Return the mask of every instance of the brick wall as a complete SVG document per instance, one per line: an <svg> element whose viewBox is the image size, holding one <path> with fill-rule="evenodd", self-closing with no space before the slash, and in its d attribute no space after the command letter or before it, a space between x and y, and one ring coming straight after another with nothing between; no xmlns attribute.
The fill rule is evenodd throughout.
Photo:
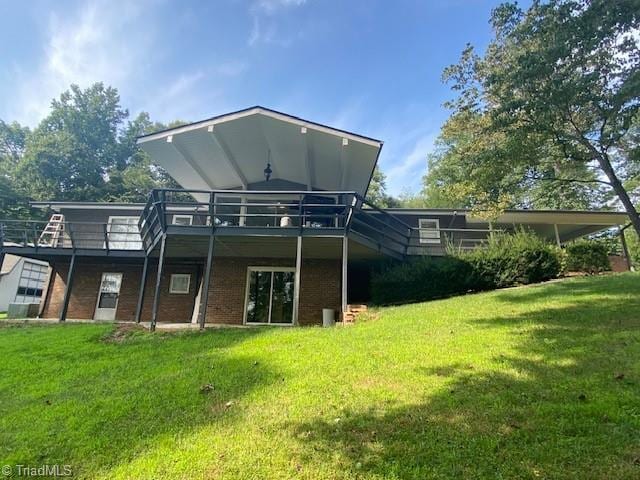
<svg viewBox="0 0 640 480"><path fill-rule="evenodd" d="M77 258L74 282L72 286L67 318L78 319L91 319L94 315L102 272L123 273L121 289L115 319L122 321L134 321L142 269L142 265L102 264L92 264ZM158 321L175 322L190 322L199 279L197 279L198 267L193 265L184 266L167 264L163 270ZM58 316L62 306L69 264L55 264L51 287L48 293L42 316L46 318L54 318ZM150 262L145 291L145 300L143 306L142 321L150 321L151 313L156 274L156 269ZM191 273L190 290L188 294L169 294L170 277L171 273Z"/></svg>
<svg viewBox="0 0 640 480"><path fill-rule="evenodd" d="M249 266L295 266L294 259L278 259L219 257L214 259L206 322L211 323L239 325L243 323L247 270ZM116 316L116 320L133 321L135 317L142 265L96 264L83 259L77 259L75 277L68 310L67 318L91 319L94 315L102 272L122 272L123 276L120 296ZM340 260L303 260L301 282L299 320L300 325L322 324L322 308L334 308L337 316L340 308L341 290ZM175 265L167 263L163 271L158 322L190 322L200 280L202 268L196 265ZM43 310L43 318L54 318L58 316L63 300L68 264L55 264L52 281ZM189 294L185 295L168 293L171 273L188 273L192 274ZM151 259L149 267L142 321L150 321L156 270Z"/></svg>
<svg viewBox="0 0 640 480"><path fill-rule="evenodd" d="M220 257L214 259L213 273L209 292L206 322L239 325L243 323L244 317L244 307L246 291L247 272L249 266L264 266L295 267L294 259L274 259L252 258ZM327 260L303 259L301 270L299 324L304 325L322 324L322 308L334 308L338 316L341 300L341 265L339 260Z"/></svg>

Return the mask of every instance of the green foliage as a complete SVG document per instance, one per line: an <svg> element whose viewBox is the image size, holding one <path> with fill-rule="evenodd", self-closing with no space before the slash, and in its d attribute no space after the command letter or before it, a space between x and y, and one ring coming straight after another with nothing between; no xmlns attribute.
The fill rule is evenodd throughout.
<svg viewBox="0 0 640 480"><path fill-rule="evenodd" d="M366 200L372 204L380 208L400 207L400 201L387 193L386 190L386 176L376 164L366 196Z"/></svg>
<svg viewBox="0 0 640 480"><path fill-rule="evenodd" d="M466 292L469 288L470 284L468 280L472 274L472 265L464 260L452 256L440 257L433 257L423 256L398 264L388 264L372 275L371 282L371 297L373 303L383 305L387 304L410 303L444 297Z"/></svg>
<svg viewBox="0 0 640 480"><path fill-rule="evenodd" d="M15 465L71 465L74 479L278 479L349 480L470 479L637 480L640 373L640 274L629 273L615 276L579 278L544 285L374 310L375 321L357 322L349 328L212 328L202 332L117 334L113 324L13 325L0 321L0 465L13 465L13 478L17 478ZM200 393L202 385L213 385L211 392Z"/></svg>
<svg viewBox="0 0 640 480"><path fill-rule="evenodd" d="M603 205L607 196L615 196L630 215L636 231L640 231L640 220L629 192L637 183L639 138L635 126L640 105L640 49L635 37L640 26L640 11L637 0L608 1L552 0L534 3L526 11L511 3L502 4L493 11L491 21L495 35L483 55L477 55L470 45L463 52L459 63L444 70L444 78L458 95L448 105L454 112L443 128L425 185L426 194L435 201L456 200L463 206L486 208L503 205L554 208L582 208Z"/></svg>
<svg viewBox="0 0 640 480"><path fill-rule="evenodd" d="M604 271L611 270L610 262L608 257L609 251L608 245L604 242L588 240L581 240L569 244L565 247L566 257L566 270L574 272L584 272L592 274Z"/></svg>
<svg viewBox="0 0 640 480"><path fill-rule="evenodd" d="M633 265L636 269L640 269L640 238L636 232L629 231L629 228L625 232L625 237L626 239L630 257Z"/></svg>
<svg viewBox="0 0 640 480"><path fill-rule="evenodd" d="M561 261L559 249L550 245L536 235L523 231L518 231L512 234L495 234L484 247L460 253L459 257L472 265L472 275L470 282L474 290L479 290L508 287L514 285L536 283L557 277L561 270Z"/></svg>
<svg viewBox="0 0 640 480"><path fill-rule="evenodd" d="M165 128L163 124L151 122L147 113L142 113L130 121L128 111L120 106L120 99L116 89L97 83L84 90L75 85L52 101L50 114L32 131L14 122L10 124L0 121L0 218L22 218L37 217L41 212L31 210L28 205L29 200L107 201L144 202L152 188L167 186L175 186L175 182L159 167L152 165L147 154L137 147L136 138L140 135ZM184 123L177 120L170 125L174 126Z"/></svg>
<svg viewBox="0 0 640 480"><path fill-rule="evenodd" d="M561 270L561 258L559 250L531 233L520 231L513 234L496 234L483 247L470 251L450 251L447 257L419 257L408 262L389 266L380 270L373 275L371 293L373 302L377 304L391 304L421 301L474 291L480 291L539 282L557 277Z"/></svg>

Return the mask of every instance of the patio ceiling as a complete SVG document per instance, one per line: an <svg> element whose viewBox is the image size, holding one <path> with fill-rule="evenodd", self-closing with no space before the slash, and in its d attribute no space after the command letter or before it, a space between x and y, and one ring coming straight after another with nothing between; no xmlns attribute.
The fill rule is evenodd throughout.
<svg viewBox="0 0 640 480"><path fill-rule="evenodd" d="M299 185L301 190L321 190L330 191L347 190L365 194L382 145L381 141L315 123L261 107L253 107L248 109L144 136L138 139L138 144L150 155L153 162L161 166L185 189L249 189L265 180L264 169L269 161L275 186L283 181Z"/></svg>

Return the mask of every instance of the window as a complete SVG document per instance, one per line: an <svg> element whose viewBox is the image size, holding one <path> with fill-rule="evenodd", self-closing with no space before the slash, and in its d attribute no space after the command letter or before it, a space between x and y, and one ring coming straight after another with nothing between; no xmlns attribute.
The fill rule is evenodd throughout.
<svg viewBox="0 0 640 480"><path fill-rule="evenodd" d="M247 282L247 287L245 307L245 319L247 324L268 324L293 325L293 308L295 281L295 270L291 268L265 267L249 267Z"/></svg>
<svg viewBox="0 0 640 480"><path fill-rule="evenodd" d="M174 214L172 223L175 225L191 226L193 223L193 216L191 215L184 215Z"/></svg>
<svg viewBox="0 0 640 480"><path fill-rule="evenodd" d="M142 244L138 226L139 217L113 216L108 219L108 232L109 248L115 250L138 250L142 249Z"/></svg>
<svg viewBox="0 0 640 480"><path fill-rule="evenodd" d="M17 303L39 303L43 292L44 286L48 271L48 266L34 263L24 260L14 301Z"/></svg>
<svg viewBox="0 0 640 480"><path fill-rule="evenodd" d="M190 286L190 274L172 274L170 280L170 294L188 294Z"/></svg>
<svg viewBox="0 0 640 480"><path fill-rule="evenodd" d="M439 219L426 219L422 218L424 219L419 219L419 238L421 244L441 244L439 223Z"/></svg>

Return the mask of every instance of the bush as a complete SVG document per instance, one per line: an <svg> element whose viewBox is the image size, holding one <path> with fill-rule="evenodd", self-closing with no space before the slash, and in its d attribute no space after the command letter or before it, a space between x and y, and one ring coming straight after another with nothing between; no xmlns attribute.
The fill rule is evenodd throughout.
<svg viewBox="0 0 640 480"><path fill-rule="evenodd" d="M612 269L608 257L609 249L607 245L602 242L583 240L568 244L565 249L566 257L566 270L576 272L584 272L592 274Z"/></svg>
<svg viewBox="0 0 640 480"><path fill-rule="evenodd" d="M416 257L405 263L388 265L372 275L371 284L371 295L373 303L380 304L409 303L448 296L466 291L468 279L471 275L471 265L463 260L453 257Z"/></svg>
<svg viewBox="0 0 640 480"><path fill-rule="evenodd" d="M401 264L390 265L373 274L371 288L372 303L382 304L404 303L422 301L464 293L538 282L557 277L561 270L560 251L532 234L520 231L513 234L497 234L483 247L468 252L458 251L450 251L447 257L419 257Z"/></svg>
<svg viewBox="0 0 640 480"><path fill-rule="evenodd" d="M459 254L459 257L471 263L474 277L471 282L475 290L501 288L521 284L537 283L557 277L562 269L560 251L533 234L521 230L513 234L497 234L482 248Z"/></svg>

